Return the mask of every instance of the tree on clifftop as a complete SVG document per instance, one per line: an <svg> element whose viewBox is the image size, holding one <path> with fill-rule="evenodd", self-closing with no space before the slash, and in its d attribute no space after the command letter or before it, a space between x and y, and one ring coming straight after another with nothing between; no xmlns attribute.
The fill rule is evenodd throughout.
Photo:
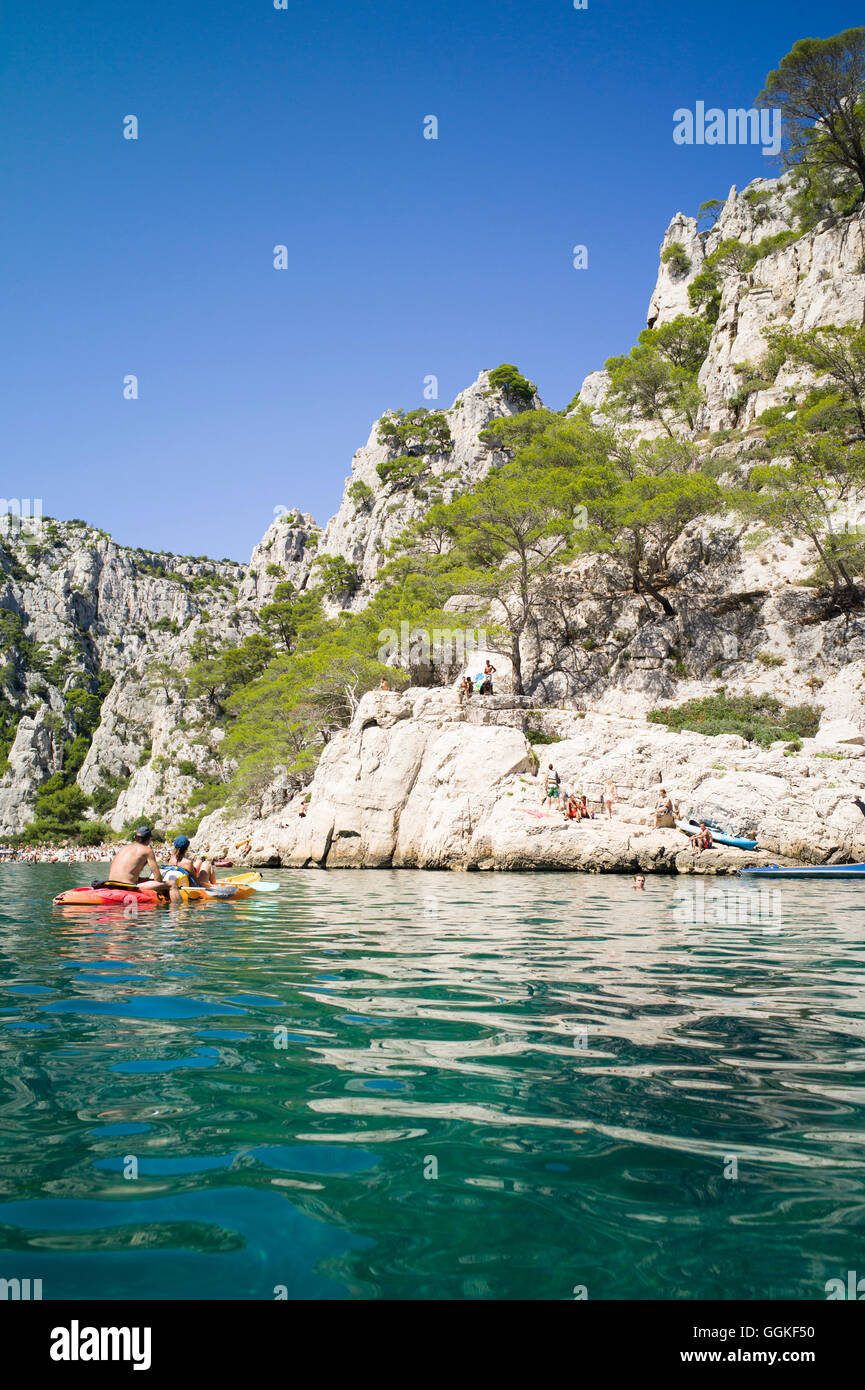
<svg viewBox="0 0 865 1390"><path fill-rule="evenodd" d="M828 39L800 39L769 75L756 103L763 107L780 108L786 130L785 163L798 170L825 196L828 183L839 191L848 187L855 188L855 202L865 197L865 27L851 28Z"/></svg>

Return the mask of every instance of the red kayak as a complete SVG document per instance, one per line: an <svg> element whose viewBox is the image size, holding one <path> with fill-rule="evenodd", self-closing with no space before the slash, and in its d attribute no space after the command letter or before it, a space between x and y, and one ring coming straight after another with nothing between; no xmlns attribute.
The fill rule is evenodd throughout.
<svg viewBox="0 0 865 1390"><path fill-rule="evenodd" d="M157 904L165 901L164 894L153 892L152 888L67 888L66 892L58 892L53 904L59 908L106 908L106 906L120 906L125 909L133 901L137 908L156 908Z"/></svg>
<svg viewBox="0 0 865 1390"><path fill-rule="evenodd" d="M139 908L168 905L170 884L164 882L154 887L148 882L138 886L109 881L99 886L82 887L64 891L54 898L53 905L85 906L127 906L133 903ZM205 887L175 885L183 902L206 900L239 900L253 896L261 876L259 872L252 872Z"/></svg>
<svg viewBox="0 0 865 1390"><path fill-rule="evenodd" d="M154 907L164 900L164 895L148 889L92 888L84 887L65 891L57 895L53 901L54 905L74 905L85 906L118 905L126 906L133 902L138 907Z"/></svg>

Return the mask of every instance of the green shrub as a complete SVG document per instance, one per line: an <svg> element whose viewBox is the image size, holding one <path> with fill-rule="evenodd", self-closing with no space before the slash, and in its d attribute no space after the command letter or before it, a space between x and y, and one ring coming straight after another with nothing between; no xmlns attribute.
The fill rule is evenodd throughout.
<svg viewBox="0 0 865 1390"><path fill-rule="evenodd" d="M170 841L179 836L183 835L190 839L193 839L197 831L202 818L202 814L197 815L193 814L184 818L172 829L166 833L166 840Z"/></svg>
<svg viewBox="0 0 865 1390"><path fill-rule="evenodd" d="M720 734L735 734L764 747L777 740L792 740L816 735L822 709L812 705L783 706L777 698L768 694L731 696L722 687L715 694L685 702L681 705L650 711L647 717L651 722L662 724L673 730L688 730L708 736Z"/></svg>
<svg viewBox="0 0 865 1390"><path fill-rule="evenodd" d="M376 464L376 471L383 484L396 490L413 486L428 470L429 464L425 459L407 455L400 455L395 459Z"/></svg>
<svg viewBox="0 0 865 1390"><path fill-rule="evenodd" d="M773 194L771 190L759 189L749 189L744 192L743 196L745 200L753 209L766 204L771 201Z"/></svg>
<svg viewBox="0 0 865 1390"><path fill-rule="evenodd" d="M502 364L488 374L491 387L496 390L500 390L507 398L526 407L531 406L536 392L536 386L519 372L513 364Z"/></svg>
<svg viewBox="0 0 865 1390"><path fill-rule="evenodd" d="M79 827L77 833L77 841L84 846L94 846L111 839L113 833L109 825L99 821L83 822Z"/></svg>
<svg viewBox="0 0 865 1390"><path fill-rule="evenodd" d="M103 778L101 783L92 794L92 806L99 814L103 814L115 806L121 792L127 788L131 780L131 774L122 775L118 774Z"/></svg>
<svg viewBox="0 0 865 1390"><path fill-rule="evenodd" d="M427 454L432 455L449 452L453 447L450 429L445 415L441 412L431 412L422 407L412 411L391 411L383 417L379 425L378 442L401 453L416 457Z"/></svg>
<svg viewBox="0 0 865 1390"><path fill-rule="evenodd" d="M358 479L351 483L347 490L347 495L350 501L355 505L358 510L363 510L368 508L372 503L374 496L373 490L364 482Z"/></svg>
<svg viewBox="0 0 865 1390"><path fill-rule="evenodd" d="M753 393L771 388L774 382L762 377L746 378L743 382L727 400L726 404L733 414L737 415Z"/></svg>
<svg viewBox="0 0 865 1390"><path fill-rule="evenodd" d="M660 259L662 264L669 266L672 274L680 279L691 270L692 262L685 249L684 244L674 240L662 253Z"/></svg>
<svg viewBox="0 0 865 1390"><path fill-rule="evenodd" d="M700 272L688 286L689 305L694 309L703 311L707 320L711 323L715 323L719 317L721 297L721 279L716 271L710 269Z"/></svg>
<svg viewBox="0 0 865 1390"><path fill-rule="evenodd" d="M355 566L344 557L325 555L316 561L322 586L327 594L333 599L353 594L360 585L360 577Z"/></svg>

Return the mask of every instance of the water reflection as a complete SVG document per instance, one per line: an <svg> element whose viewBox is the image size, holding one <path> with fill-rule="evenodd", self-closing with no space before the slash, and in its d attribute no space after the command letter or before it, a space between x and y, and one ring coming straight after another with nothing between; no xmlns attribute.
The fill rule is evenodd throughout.
<svg viewBox="0 0 865 1390"><path fill-rule="evenodd" d="M617 876L284 872L282 893L235 903L193 904L139 914L50 907L51 896L87 876L73 868L5 866L0 871L0 1234L4 1271L46 1279L46 1296L271 1297L277 1284L315 1296L567 1298L578 1280L596 1297L823 1297L822 1281L865 1259L861 1228L865 1003L865 907L854 885L795 885L782 894L780 931L751 924L688 926L676 919L674 881L650 878L645 895ZM118 1234L134 1209L136 1243ZM127 1157L137 1158L137 1178L123 1176ZM732 1154L740 1176L723 1176Z"/></svg>

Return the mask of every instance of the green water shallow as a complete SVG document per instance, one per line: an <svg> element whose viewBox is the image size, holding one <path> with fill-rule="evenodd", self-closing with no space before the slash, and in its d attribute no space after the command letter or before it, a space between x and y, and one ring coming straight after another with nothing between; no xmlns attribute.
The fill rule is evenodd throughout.
<svg viewBox="0 0 865 1390"><path fill-rule="evenodd" d="M651 877L642 896L621 876L281 871L282 892L240 903L219 902L148 911L129 921L117 910L54 909L52 895L92 877L92 867L0 865L0 1277L42 1278L44 1298L347 1298L570 1299L584 1285L590 1299L825 1298L825 1281L865 1267L865 889L854 884L784 884L769 920L714 926L683 922L680 881Z"/></svg>

